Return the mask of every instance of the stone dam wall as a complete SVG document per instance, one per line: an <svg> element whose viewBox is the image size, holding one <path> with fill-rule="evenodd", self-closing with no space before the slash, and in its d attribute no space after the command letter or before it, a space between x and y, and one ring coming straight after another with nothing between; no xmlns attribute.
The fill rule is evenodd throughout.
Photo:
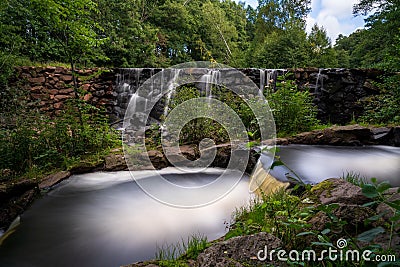
<svg viewBox="0 0 400 267"><path fill-rule="evenodd" d="M368 97L381 93L374 83L379 81L383 72L371 69L328 69L308 68L280 70L247 68L249 69L238 69L253 81L260 90L274 90L278 76L289 73L288 79L294 79L300 90L308 90L313 95L315 104L318 108L318 116L321 121L339 124L346 124L363 113L363 103ZM104 69L94 68L92 69L78 70L78 83L84 92L81 96L84 100L98 107L103 106L113 123L123 118L130 99L141 85L152 76L165 70L154 68ZM64 107L67 100L75 97L73 86L73 78L69 69L61 67L18 67L10 83L18 84L28 92L29 101L41 110L52 115L59 113ZM211 71L203 68L205 74ZM213 75L217 72L224 70L213 70ZM176 79L173 74L169 79Z"/></svg>

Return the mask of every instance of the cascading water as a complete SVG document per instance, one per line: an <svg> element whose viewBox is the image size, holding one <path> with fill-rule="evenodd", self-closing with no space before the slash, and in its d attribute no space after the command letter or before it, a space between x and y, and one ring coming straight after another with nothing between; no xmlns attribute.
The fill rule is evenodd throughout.
<svg viewBox="0 0 400 267"><path fill-rule="evenodd" d="M264 69L260 69L260 81L259 88L260 88L259 95L262 96L263 96L264 91L265 75L265 71ZM268 81L267 82L268 84Z"/></svg>
<svg viewBox="0 0 400 267"><path fill-rule="evenodd" d="M167 87L167 92L164 109L164 113L163 113L166 118L167 115L169 110L169 106L170 102L175 90L175 88L177 85L177 81L179 77L179 72L180 74L181 69L172 69L171 76L173 76L169 79Z"/></svg>
<svg viewBox="0 0 400 267"><path fill-rule="evenodd" d="M321 75L322 69L320 68L317 74L315 88L314 92L317 96L318 93L322 92L323 84L323 79L321 79Z"/></svg>
<svg viewBox="0 0 400 267"><path fill-rule="evenodd" d="M216 69L211 69L207 70L207 73L202 76L199 81L203 84L206 98L211 99L212 97L212 88L213 84L220 84L220 70Z"/></svg>
<svg viewBox="0 0 400 267"><path fill-rule="evenodd" d="M283 75L286 71L285 69L259 69L260 73L260 79L259 88L260 88L259 95L261 96L264 94L265 90L267 94L274 91L275 89L276 82L279 75Z"/></svg>
<svg viewBox="0 0 400 267"><path fill-rule="evenodd" d="M176 85L180 75L181 69L160 69L148 68L144 69L138 68L126 68L119 70L116 79L116 91L114 94L113 115L116 120L122 120L126 112L127 107L131 97L135 103L135 107L139 106L147 109L148 103L151 103L150 99L158 98L163 95L163 100L157 105L158 113L155 119L158 120L161 115L167 116L170 102L174 94ZM204 90L204 96L211 99L212 97L212 88L213 84L220 84L221 72L228 70L216 69L198 68L195 72L201 73L202 77L198 80L202 84L200 89ZM287 70L279 69L259 69L260 81L258 85L259 89L258 94L262 95L265 88L270 86L270 91L274 89L277 76L282 74ZM160 72L160 79L156 82L152 81L148 86L144 92L140 92L140 87L151 77Z"/></svg>

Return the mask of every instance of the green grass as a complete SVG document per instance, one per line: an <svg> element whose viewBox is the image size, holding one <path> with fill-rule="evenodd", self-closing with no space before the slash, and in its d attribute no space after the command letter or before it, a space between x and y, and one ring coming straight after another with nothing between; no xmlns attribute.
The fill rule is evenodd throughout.
<svg viewBox="0 0 400 267"><path fill-rule="evenodd" d="M199 234L189 236L186 241L182 239L182 241L176 244L165 244L157 249L156 255L157 265L164 267L179 267L188 266L188 260L196 260L199 254L211 245L207 240L206 236Z"/></svg>
<svg viewBox="0 0 400 267"><path fill-rule="evenodd" d="M348 172L344 174L340 177L340 178L357 186L361 187L365 184L368 183L368 179L366 177L362 176L358 173L354 172Z"/></svg>

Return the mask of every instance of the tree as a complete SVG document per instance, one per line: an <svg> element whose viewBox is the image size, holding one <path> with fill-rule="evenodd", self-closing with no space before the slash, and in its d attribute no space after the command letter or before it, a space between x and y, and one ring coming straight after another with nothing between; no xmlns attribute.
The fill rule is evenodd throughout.
<svg viewBox="0 0 400 267"><path fill-rule="evenodd" d="M96 0L99 12L94 14L100 26L103 30L98 33L108 38L101 45L102 51L108 59L104 60L96 60L97 64L113 66L114 67L140 67L157 66L156 50L157 36L157 28L147 21L152 13L156 3L144 0L116 0L112 1L100 0Z"/></svg>
<svg viewBox="0 0 400 267"><path fill-rule="evenodd" d="M251 43L249 51L247 55L247 60L254 67L283 68L287 67L304 66L308 59L307 36L305 30L305 20L306 16L310 10L310 0L259 0L259 4L257 12L257 18L255 24L255 36Z"/></svg>
<svg viewBox="0 0 400 267"><path fill-rule="evenodd" d="M95 52L105 40L97 32L102 30L92 14L98 13L97 4L91 0L31 0L29 7L42 32L47 32L51 38L57 42L57 46L61 49L64 61L69 63L72 71L75 92L78 96L78 86L76 76L76 62L89 60L102 55Z"/></svg>
<svg viewBox="0 0 400 267"><path fill-rule="evenodd" d="M238 38L238 34L234 25L231 21L229 21L225 12L220 6L214 4L210 1L206 1L208 2L203 3L201 17L202 15L202 28L201 32L202 40L205 44L205 49L211 52L212 59L216 60L216 61L228 64L232 61L233 57L233 52L236 48L236 42Z"/></svg>
<svg viewBox="0 0 400 267"><path fill-rule="evenodd" d="M311 49L310 53L311 53L310 57L309 66L324 67L333 67L337 65L337 61L336 54L331 45L331 41L327 35L326 31L322 26L321 28L316 24L314 24L308 37L308 41Z"/></svg>
<svg viewBox="0 0 400 267"><path fill-rule="evenodd" d="M156 9L154 9L148 20L158 29L157 34L158 40L156 50L157 57L161 59L165 64L164 66L183 62L192 60L189 52L187 48L191 42L190 39L193 33L193 26L194 26L192 14L191 15L190 10L186 7L184 2L179 2L167 0Z"/></svg>
<svg viewBox="0 0 400 267"><path fill-rule="evenodd" d="M353 12L356 16L361 14L366 15L370 12L375 12L366 19L366 30L361 32L357 32L355 38L362 36L362 38L359 38L361 42L354 47L355 52L354 55L360 63L360 67L376 67L391 70L398 70L400 66L396 62L400 60L399 52L396 48L400 34L400 22L398 19L400 16L400 2L396 0L360 0L360 2L354 6Z"/></svg>

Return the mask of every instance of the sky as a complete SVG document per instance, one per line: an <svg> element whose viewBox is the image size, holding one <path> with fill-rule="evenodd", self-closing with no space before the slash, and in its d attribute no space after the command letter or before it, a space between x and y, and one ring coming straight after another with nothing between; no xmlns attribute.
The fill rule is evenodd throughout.
<svg viewBox="0 0 400 267"><path fill-rule="evenodd" d="M359 1L357 0L311 0L312 4L312 12L308 15L307 20L307 32L311 32L310 31L315 22L320 26L323 26L331 40L333 45L337 37L340 34L347 36L354 31L359 28L363 28L364 22L364 18L360 16L356 17L353 16L352 11L353 5ZM247 4L253 7L257 7L257 0L244 0ZM240 0L234 0L238 2Z"/></svg>

